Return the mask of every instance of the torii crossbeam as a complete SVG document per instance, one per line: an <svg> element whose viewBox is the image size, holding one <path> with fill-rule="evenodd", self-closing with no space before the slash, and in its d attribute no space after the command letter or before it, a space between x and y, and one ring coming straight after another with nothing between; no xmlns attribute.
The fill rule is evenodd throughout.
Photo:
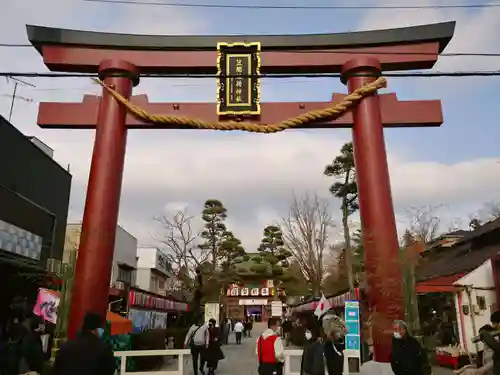
<svg viewBox="0 0 500 375"><path fill-rule="evenodd" d="M455 24L451 22L407 28L339 34L284 36L145 36L88 32L27 26L29 39L41 54L49 70L67 72L98 73L102 80L120 94L151 113L189 116L209 121L224 120L216 114L216 103L150 103L145 95L131 97L133 85L138 84L140 73L177 74L211 74L217 72L217 44L221 42L258 41L262 47L260 73L340 73L350 92L372 81L383 71L430 69L453 36ZM86 311L104 313L107 307L109 286L128 129L160 128L128 115L125 109L105 89L101 98L85 96L82 103L40 103L38 125L47 128L96 129L96 134L85 207L72 301L69 335L74 336ZM394 93L366 97L349 113L336 120L312 124L308 128L341 128L352 127L361 219L364 236L366 276L371 309L389 320L402 318L404 314L397 236L383 131L383 127L406 127L439 126L443 121L440 101L398 101ZM261 124L273 123L315 109L328 107L342 98L342 94L335 94L331 102L317 103L262 103L260 115L244 119ZM389 362L391 339L384 327L373 328L374 357L377 362Z"/></svg>

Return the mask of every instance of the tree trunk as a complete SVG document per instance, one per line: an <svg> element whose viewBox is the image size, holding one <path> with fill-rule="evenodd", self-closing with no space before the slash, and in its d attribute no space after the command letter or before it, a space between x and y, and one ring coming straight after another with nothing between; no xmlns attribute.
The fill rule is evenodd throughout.
<svg viewBox="0 0 500 375"><path fill-rule="evenodd" d="M349 291L353 292L355 289L354 277L353 272L353 257L351 244L350 233L348 223L348 216L347 197L342 198L342 218L344 237L346 255L345 258L346 265L348 278Z"/></svg>

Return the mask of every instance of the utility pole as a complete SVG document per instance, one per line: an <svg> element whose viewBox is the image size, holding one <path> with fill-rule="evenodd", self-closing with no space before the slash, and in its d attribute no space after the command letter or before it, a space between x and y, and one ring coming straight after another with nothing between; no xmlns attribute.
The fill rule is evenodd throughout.
<svg viewBox="0 0 500 375"><path fill-rule="evenodd" d="M14 83L14 88L13 92L11 96L11 103L9 113L9 119L8 117L9 122L11 122L15 101L16 99L20 99L25 101L28 102L33 102L33 99L27 98L17 95L17 90L19 85L29 86L30 87L35 88L35 85L32 84L23 80L14 77L8 76L6 78L9 83L11 79Z"/></svg>

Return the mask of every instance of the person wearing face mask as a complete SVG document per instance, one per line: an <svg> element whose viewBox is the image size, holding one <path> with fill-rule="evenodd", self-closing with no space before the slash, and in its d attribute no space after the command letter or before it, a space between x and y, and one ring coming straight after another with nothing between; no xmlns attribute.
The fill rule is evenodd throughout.
<svg viewBox="0 0 500 375"><path fill-rule="evenodd" d="M396 320L393 324L393 334L392 347L390 359L392 369L395 375L422 375L427 361L424 357L425 355L424 351L417 339L410 335L406 323L400 320Z"/></svg>
<svg viewBox="0 0 500 375"><path fill-rule="evenodd" d="M321 340L318 335L314 335L310 330L305 330L305 337L306 341L304 346L302 358L301 363L301 375L325 375L324 349Z"/></svg>
<svg viewBox="0 0 500 375"><path fill-rule="evenodd" d="M280 329L280 320L275 317L271 317L268 321L268 329L264 331L262 335L257 339L256 352L259 364L258 369L258 375L282 375L283 371L284 355L284 349L282 340L278 333Z"/></svg>
<svg viewBox="0 0 500 375"><path fill-rule="evenodd" d="M85 316L83 322L81 331L75 339L67 342L61 347L56 356L53 369L53 375L114 375L116 368L116 361L111 347L108 343L101 339L104 331L103 329L105 321L100 315L88 312Z"/></svg>

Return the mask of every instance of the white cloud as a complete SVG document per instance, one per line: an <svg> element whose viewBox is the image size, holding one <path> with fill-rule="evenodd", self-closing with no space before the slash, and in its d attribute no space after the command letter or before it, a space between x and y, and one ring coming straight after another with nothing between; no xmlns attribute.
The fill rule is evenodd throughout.
<svg viewBox="0 0 500 375"><path fill-rule="evenodd" d="M228 208L228 227L243 240L248 250L254 250L260 240L264 226L273 222L285 213L292 189L299 193L308 189L328 198L330 180L322 175L323 166L331 161L349 135L344 131L291 131L274 135L259 135L239 133L216 133L203 131L130 131L119 222L145 245L153 245L150 235L155 229L151 217L187 206L192 214L201 212L204 199L219 198ZM9 3L0 15L0 41L7 43L26 43L24 24L29 23L73 28L142 33L203 33L207 27L206 20L197 18L183 10L156 7L107 7L101 4L97 7L88 3L64 0L48 0L42 3L32 0L20 0ZM495 198L500 181L500 164L494 159L471 160L448 165L429 162L421 162L397 155L389 143L389 160L394 201L398 211L411 204L445 204L455 216L464 216L485 201ZM42 130L35 127L37 106L17 100L13 117L14 124L26 134L35 135L55 149L55 159L64 165L70 164L74 176L70 215L72 220L81 219L94 135L92 131L66 131ZM460 12L447 14L431 11L398 11L398 17L386 12L373 12L362 21L362 28L404 26L451 19L459 19L457 33L448 51L492 51L494 37L500 30L500 19L485 11L479 11L470 19ZM214 83L177 81L143 80L135 93L148 93L151 101L213 100ZM98 94L100 89L86 80L35 80L37 89L19 88L19 95L39 101L80 101L83 93ZM38 54L32 49L0 49L0 70L42 71L44 67ZM492 60L480 59L480 64L459 58L446 58L438 68L444 70L487 68ZM9 98L0 97L0 113L8 115L10 103ZM0 81L0 94L12 93L13 86ZM430 97L440 97L433 85ZM332 200L332 210L337 213L336 202ZM412 88L413 80L404 87ZM424 85L421 89L431 89Z"/></svg>
<svg viewBox="0 0 500 375"><path fill-rule="evenodd" d="M465 8L458 9L442 8L428 8L426 9L384 9L369 11L358 25L358 30L383 29L413 26L450 21L456 21L456 27L454 36L444 52L449 53L500 53L496 37L500 32L500 18L497 8L485 8L473 10ZM462 90L470 91L487 83L484 78L468 78L462 79L442 78L440 79L425 79L397 81L397 87L411 92L421 94L424 90L439 98L460 95ZM442 56L432 70L445 72L458 71L500 70L500 63L497 57L467 56ZM414 6L415 2L411 0L378 1L372 3L378 6ZM421 0L418 4L423 6L441 4L441 2L429 0Z"/></svg>

